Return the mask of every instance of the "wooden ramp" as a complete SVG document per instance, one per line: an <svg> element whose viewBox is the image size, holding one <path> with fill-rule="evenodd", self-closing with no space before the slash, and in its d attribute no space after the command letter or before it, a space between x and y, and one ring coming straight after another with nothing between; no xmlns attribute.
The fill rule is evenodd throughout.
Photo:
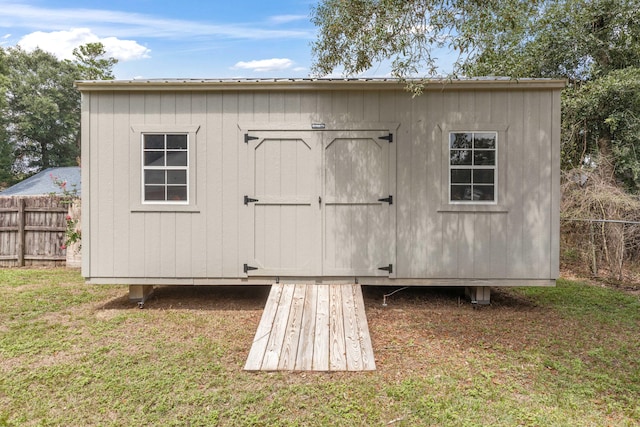
<svg viewBox="0 0 640 427"><path fill-rule="evenodd" d="M250 371L262 370L267 371L283 370L296 371L362 371L375 370L375 364L360 285L273 284L244 369Z"/></svg>

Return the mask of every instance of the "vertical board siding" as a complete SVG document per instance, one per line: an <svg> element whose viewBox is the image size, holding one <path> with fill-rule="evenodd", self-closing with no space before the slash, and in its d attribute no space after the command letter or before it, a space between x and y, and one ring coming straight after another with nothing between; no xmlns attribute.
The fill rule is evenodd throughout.
<svg viewBox="0 0 640 427"><path fill-rule="evenodd" d="M397 162L395 173L394 205L396 217L394 267L397 278L553 278L557 274L559 207L559 122L557 116L559 91L506 90L490 91L428 91L416 99L401 91L349 91L163 92L97 92L87 95L83 107L86 136L90 139L88 163L90 167L89 194L90 212L87 220L87 277L243 278L242 264L247 262L253 224L246 224L250 214L241 199L253 187L247 176L249 149L243 141L239 123L326 123L328 129L343 123L400 123L395 138ZM195 164L196 188L194 212L131 212L141 187L139 165L130 164L141 151L139 135L131 130L134 125L199 125L193 147L196 151ZM499 140L498 150L507 154L498 166L506 182L498 184L499 203L506 212L458 212L439 209L448 202L448 159L444 157L447 141L443 126L463 127L467 124L506 124L506 138ZM286 232L286 224L305 221L299 208L289 211L279 210L276 220ZM281 158L262 159L261 170L296 161L285 157L296 153L287 151ZM267 251L276 265L296 265L300 261L279 259L302 255ZM350 240L343 234L334 236L344 251L351 253L363 242ZM336 173L355 172L329 155L324 161L336 164ZM336 254L324 253L338 267L352 267L349 259L335 259ZM277 183L284 193L293 191L294 178ZM322 180L322 194L333 192L331 178ZM353 217L355 221L372 228L373 219ZM290 174L265 174L265 178L296 176L298 171ZM266 234L256 244L270 240ZM324 215L332 215L330 206Z"/></svg>
<svg viewBox="0 0 640 427"><path fill-rule="evenodd" d="M199 191L199 203L203 209L201 215L205 216L206 229L199 231L206 235L207 258L206 269L206 277L221 277L223 273L223 251L222 240L224 224L223 219L223 212L224 206L221 202L223 197L223 188L225 181L225 176L223 168L223 156L225 152L223 144L223 98L221 93L208 93L207 97L206 110L206 122L202 122L206 129L200 129L200 133L204 139L201 144L208 146L204 162L206 185L206 192Z"/></svg>
<svg viewBox="0 0 640 427"><path fill-rule="evenodd" d="M240 193L239 179L240 171L238 167L240 146L241 142L237 125L238 121L239 94L235 92L224 92L222 96L223 108L222 139L223 150L222 157L222 170L223 176L222 197L218 202L222 204L222 236L221 245L223 250L222 257L222 277L238 277L241 273L241 265L244 257L241 258L238 250L239 240L239 211L241 194Z"/></svg>
<svg viewBox="0 0 640 427"><path fill-rule="evenodd" d="M524 208L522 202L522 196L524 188L524 183L521 174L527 165L524 156L524 147L526 143L524 129L524 93L519 91L508 94L508 120L509 126L506 144L509 144L507 163L507 190L504 196L506 204L509 210L507 217L506 234L508 237L506 242L507 278L515 278L525 274L526 265L523 261L524 219Z"/></svg>
<svg viewBox="0 0 640 427"><path fill-rule="evenodd" d="M146 236L145 213L141 212L130 213L130 206L135 205L139 196L137 191L130 190L129 197L129 204L123 208L128 212L122 213L129 216L129 231L128 235L129 253L130 255L128 264L129 272L126 276L133 277L145 277L147 269L145 264L146 244ZM129 94L129 115L130 125L145 124L145 95L139 93ZM129 155L129 159L136 159L141 149L141 141L139 135L129 127L128 131ZM136 171L139 173L129 177L131 187L141 187L141 177L140 173L141 164L130 164L130 171Z"/></svg>
<svg viewBox="0 0 640 427"><path fill-rule="evenodd" d="M399 167L396 170L396 187L397 201L396 220L402 229L397 238L397 250L396 273L401 277L410 275L410 264L404 261L412 259L411 210L413 194L411 186L411 167L412 125L412 107L416 100L408 96L397 96L385 94L385 98L393 96L395 109L393 112L387 110L388 115L401 124L398 130L396 156Z"/></svg>
<svg viewBox="0 0 640 427"><path fill-rule="evenodd" d="M131 218L129 206L132 189L131 177L126 173L120 171L130 171L132 159L129 154L129 147L127 143L130 137L131 129L130 121L131 116L130 105L130 97L126 94L114 94L113 137L117 144L113 144L114 162L114 203L113 207L114 219L114 229L115 247L114 256L113 275L117 277L125 277L130 274L131 247L130 242L130 224Z"/></svg>
<svg viewBox="0 0 640 427"><path fill-rule="evenodd" d="M560 98L561 90L555 90L552 95L552 107L549 112L551 118L551 142L550 147L552 154L550 195L551 199L550 213L551 217L550 225L551 229L551 243L549 253L549 267L550 265L549 277L559 277L560 239L559 235L560 231L560 173L561 169L560 162L560 143L561 139L560 135L561 129Z"/></svg>
<svg viewBox="0 0 640 427"><path fill-rule="evenodd" d="M114 238L114 231L115 175L119 169L114 158L114 143L103 143L96 147L96 154L99 160L98 171L99 176L96 192L100 199L100 207L97 213L97 221L93 223L100 233L98 249L95 255L99 258L98 275L105 276L110 276L114 274L114 256L115 246L117 242ZM106 141L114 141L114 93L105 93L98 98L97 132Z"/></svg>
<svg viewBox="0 0 640 427"><path fill-rule="evenodd" d="M190 275L185 272L181 272L186 277L207 277L207 264L209 257L210 249L207 243L208 225L208 215L202 212L212 213L205 208L209 192L209 183L207 177L209 173L217 173L210 170L208 159L210 150L215 150L209 145L215 145L217 140L213 138L211 144L208 143L207 133L208 129L207 124L207 94L193 91L191 99L191 123L200 126L194 142L197 155L195 160L196 176L197 193L195 202L201 212L189 214L191 230L184 230L185 240L191 245L190 258L184 263L190 267Z"/></svg>

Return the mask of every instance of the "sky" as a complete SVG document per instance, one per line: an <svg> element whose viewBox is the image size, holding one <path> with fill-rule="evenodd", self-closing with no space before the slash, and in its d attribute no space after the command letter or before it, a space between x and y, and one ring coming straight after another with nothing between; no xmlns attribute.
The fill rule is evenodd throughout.
<svg viewBox="0 0 640 427"><path fill-rule="evenodd" d="M58 57L71 59L74 47L90 42L102 42L109 55L120 61L113 69L116 79L151 78L239 78L306 77L310 74L311 60L311 45L317 31L308 18L315 0L128 0L99 1L95 0L0 0L0 45L4 48L17 45L29 51L39 47L54 54ZM372 74L380 75L381 70L374 70Z"/></svg>

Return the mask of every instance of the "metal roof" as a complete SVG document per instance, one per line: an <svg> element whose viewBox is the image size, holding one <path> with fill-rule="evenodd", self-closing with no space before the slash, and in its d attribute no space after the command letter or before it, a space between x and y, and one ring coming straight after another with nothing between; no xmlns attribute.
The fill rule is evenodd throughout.
<svg viewBox="0 0 640 427"><path fill-rule="evenodd" d="M208 90L267 90L276 87L280 89L338 90L347 88L362 89L369 88L373 89L404 90L405 82L396 78L372 77L370 78L217 78L183 78L164 78L117 80L89 80L77 81L76 85L81 91L110 90L191 90L199 89ZM457 79L443 78L408 80L412 82L423 82L426 90L436 89L489 88L510 88L519 87L523 89L562 88L566 85L566 80L552 79L526 78L514 79L507 77L490 77L461 78Z"/></svg>
<svg viewBox="0 0 640 427"><path fill-rule="evenodd" d="M65 188L69 191L77 191L79 197L81 193L81 174L80 167L59 167L55 168L48 168L0 192L0 196L27 196L57 194L63 194L63 190L59 186L54 183L54 179L62 182L66 182Z"/></svg>

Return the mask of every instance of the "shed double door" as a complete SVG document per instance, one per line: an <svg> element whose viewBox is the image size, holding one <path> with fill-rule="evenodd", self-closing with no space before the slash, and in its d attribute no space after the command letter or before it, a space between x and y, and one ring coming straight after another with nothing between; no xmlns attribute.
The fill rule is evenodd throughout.
<svg viewBox="0 0 640 427"><path fill-rule="evenodd" d="M244 271L251 276L392 276L395 253L395 207L392 203L395 190L395 145L389 141L388 132L372 131L297 131L265 131L248 134L249 195L244 198L252 233L249 246L249 259Z"/></svg>

